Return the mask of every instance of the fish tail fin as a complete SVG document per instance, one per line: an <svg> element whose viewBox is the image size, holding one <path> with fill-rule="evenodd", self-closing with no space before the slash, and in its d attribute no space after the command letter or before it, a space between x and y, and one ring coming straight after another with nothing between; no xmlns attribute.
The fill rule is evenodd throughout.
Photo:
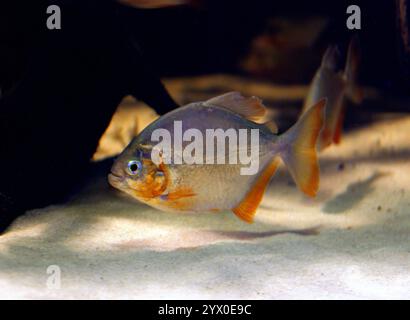
<svg viewBox="0 0 410 320"><path fill-rule="evenodd" d="M319 185L319 168L316 147L317 141L324 122L324 110L327 99L322 99L313 106L299 119L297 123L281 136L282 143L284 144L284 150L280 154L282 159L300 190L306 194L313 197L316 195Z"/></svg>
<svg viewBox="0 0 410 320"><path fill-rule="evenodd" d="M322 58L321 65L323 67L335 71L338 69L340 62L341 58L341 54L338 47L335 45L330 45L326 50Z"/></svg>
<svg viewBox="0 0 410 320"><path fill-rule="evenodd" d="M356 34L351 40L349 44L347 55L345 68L344 72L344 76L346 80L347 85L346 92L347 97L356 104L360 104L363 99L363 92L362 88L358 84L358 79L359 67L361 60L361 52L359 40L358 36Z"/></svg>
<svg viewBox="0 0 410 320"><path fill-rule="evenodd" d="M343 124L345 116L345 110L343 107L342 109L339 113L339 114L334 132L333 137L333 142L336 144L340 144L342 135Z"/></svg>

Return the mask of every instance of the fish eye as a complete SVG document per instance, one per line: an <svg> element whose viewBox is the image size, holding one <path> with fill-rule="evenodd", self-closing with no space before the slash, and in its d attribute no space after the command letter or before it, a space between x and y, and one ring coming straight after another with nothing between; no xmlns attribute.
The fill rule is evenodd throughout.
<svg viewBox="0 0 410 320"><path fill-rule="evenodd" d="M140 171L142 167L142 165L140 161L136 160L133 160L129 161L127 166L128 172L129 174L134 175L138 174Z"/></svg>

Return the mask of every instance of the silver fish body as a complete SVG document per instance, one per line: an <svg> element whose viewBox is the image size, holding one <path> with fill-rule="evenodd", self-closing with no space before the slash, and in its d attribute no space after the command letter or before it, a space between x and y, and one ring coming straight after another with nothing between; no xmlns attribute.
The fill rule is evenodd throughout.
<svg viewBox="0 0 410 320"><path fill-rule="evenodd" d="M240 163L234 164L217 164L216 159L212 159L214 164L178 164L172 163L167 166L168 173L173 184L169 186L165 194L174 192L176 190L195 190L195 197L184 199L186 203L192 201L192 205L176 206L176 211L213 211L230 209L241 201L252 186L259 175L272 161L284 146L280 144L278 136L274 134L264 125L246 119L228 109L197 102L186 105L171 112L155 121L143 130L131 143L124 152L128 158L150 157L150 147L157 143L152 141L152 132L157 129L164 129L170 132L171 136L174 136L174 125L177 120L182 122L182 133L192 128L199 130L206 138L206 130L220 129L224 130L233 129L237 131L241 129L259 129L259 151L257 155L259 164L258 173L253 175L241 175L240 171L244 165ZM154 201L148 198L146 202L161 209L165 206L169 209L169 204L164 201ZM228 160L230 153L238 154L239 149L229 149L227 142L225 150L225 159ZM175 150L172 143L170 152L178 157L181 150ZM188 145L191 141L182 141L182 151ZM167 198L162 194L162 200ZM226 198L226 194L231 195Z"/></svg>
<svg viewBox="0 0 410 320"><path fill-rule="evenodd" d="M191 212L215 212L231 210L244 221L251 222L265 190L278 165L279 157L284 161L299 188L308 195L315 196L319 182L319 172L315 149L316 141L323 123L323 112L326 101L322 100L308 111L293 127L280 136L276 134L275 126L260 124L250 120L262 116L266 110L257 97L245 98L238 93L232 92L204 102L192 103L168 113L152 123L139 134L115 161L108 178L111 185L153 207L166 211ZM196 139L202 140L202 144L194 151L199 153L201 161L197 162L185 161L186 152ZM164 144L165 137L158 139L158 132L169 134L171 143ZM255 162L257 166L255 172L244 174L244 169L254 169ZM215 146L215 136L208 136L209 131L219 133ZM192 139L185 139L185 133L194 132ZM160 162L154 158L154 153L159 155ZM225 139L228 132L234 134ZM213 152L208 152L211 147Z"/></svg>

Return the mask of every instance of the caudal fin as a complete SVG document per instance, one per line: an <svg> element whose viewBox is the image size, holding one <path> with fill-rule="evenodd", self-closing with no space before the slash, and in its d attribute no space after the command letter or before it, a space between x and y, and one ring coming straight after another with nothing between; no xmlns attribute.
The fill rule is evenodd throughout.
<svg viewBox="0 0 410 320"><path fill-rule="evenodd" d="M344 75L346 80L347 88L346 94L348 98L352 101L357 104L361 103L363 99L363 93L362 89L358 84L358 78L359 68L361 60L361 52L359 40L357 36L354 36L351 40L349 44L346 61L346 67L345 65Z"/></svg>
<svg viewBox="0 0 410 320"><path fill-rule="evenodd" d="M326 99L322 99L312 107L299 119L297 123L284 134L281 138L286 147L280 155L285 164L289 170L297 186L306 194L313 197L316 195L319 185L319 168L316 149L317 140L323 125L324 117L324 110L326 103Z"/></svg>

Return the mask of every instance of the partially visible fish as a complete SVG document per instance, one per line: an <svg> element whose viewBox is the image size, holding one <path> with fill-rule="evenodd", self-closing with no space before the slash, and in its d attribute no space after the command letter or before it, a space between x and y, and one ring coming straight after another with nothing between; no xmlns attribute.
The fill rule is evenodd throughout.
<svg viewBox="0 0 410 320"><path fill-rule="evenodd" d="M315 196L319 186L319 170L316 152L316 144L323 122L326 100L322 99L302 116L295 125L282 135L278 135L275 124L260 124L253 121L264 116L266 109L257 97L245 98L238 93L233 92L202 102L192 103L177 109L161 117L144 129L130 144L116 160L108 177L109 181L112 186L153 207L166 211L189 212L215 212L231 210L240 218L251 223L265 190L279 163L278 158L281 158L288 168L298 187L309 196ZM183 131L194 128L203 134L210 129L234 130L245 129L258 129L259 141L259 148L258 152L259 168L255 175L241 175L241 164L210 164L206 161L202 164L192 164L172 162L168 164L161 162L157 164L153 161L151 153L157 142L152 142L152 133L157 129L168 130L173 136L175 121L181 121ZM233 150L225 150L225 160ZM240 152L240 148L248 148L237 143L238 149L234 152ZM182 141L184 149L191 142ZM183 152L172 146L172 152Z"/></svg>
<svg viewBox="0 0 410 320"><path fill-rule="evenodd" d="M345 96L357 104L361 103L363 96L361 88L358 85L358 70L360 62L360 50L358 38L354 37L350 42L344 71L339 71L338 66L340 63L340 52L336 46L330 46L326 51L323 57L321 65L317 71L311 83L308 94L304 103L302 114L307 111L309 107L324 97L328 99L326 110L325 124L318 142L318 147L321 151L333 143L338 144L340 143L345 110Z"/></svg>

